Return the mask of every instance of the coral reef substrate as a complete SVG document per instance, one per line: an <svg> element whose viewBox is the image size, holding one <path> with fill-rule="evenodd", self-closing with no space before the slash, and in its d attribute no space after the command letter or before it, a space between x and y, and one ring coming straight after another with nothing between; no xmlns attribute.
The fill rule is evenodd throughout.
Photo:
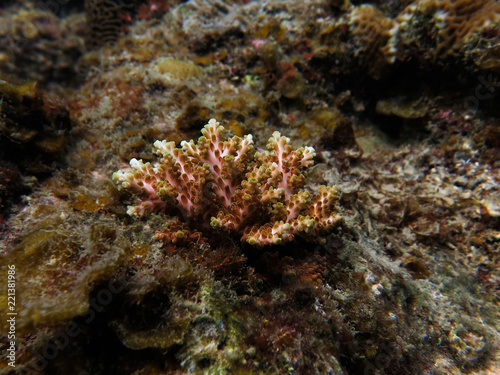
<svg viewBox="0 0 500 375"><path fill-rule="evenodd" d="M44 7L45 1L6 1L0 10L0 280L8 280L8 264L16 268L16 369L8 365L7 319L1 320L0 374L363 374L495 374L499 372L500 316L500 139L498 106L500 26L498 3L493 0L339 1L146 0L142 1L98 0L58 3L57 9ZM261 247L252 246L251 231L285 222L295 195L303 197L297 219L321 193L333 199L323 217L334 220L319 232L303 230L259 238ZM239 199L249 198L253 215L236 210ZM0 315L7 316L8 290L0 291ZM216 144L222 154L208 162L194 151L214 152ZM275 145L287 147L286 158L278 163ZM189 166L192 178L183 179L177 170ZM282 174L265 180L262 175L272 172L275 164ZM187 200L201 205L201 211L191 210ZM201 172L212 176L201 184ZM266 194L275 196L265 205ZM225 126L219 129L212 117Z"/></svg>

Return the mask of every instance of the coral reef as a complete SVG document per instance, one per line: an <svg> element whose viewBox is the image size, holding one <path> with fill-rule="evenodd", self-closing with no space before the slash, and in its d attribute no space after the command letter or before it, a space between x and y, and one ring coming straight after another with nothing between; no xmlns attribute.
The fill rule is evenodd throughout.
<svg viewBox="0 0 500 375"><path fill-rule="evenodd" d="M135 18L142 20L148 20L160 18L173 6L177 3L177 1L159 0L149 0L145 1L139 0L85 0L86 20L86 24L87 28L85 38L85 46L90 50L102 47L117 41L121 34L124 34Z"/></svg>
<svg viewBox="0 0 500 375"><path fill-rule="evenodd" d="M435 52L435 57L440 57L447 54L450 55L462 48L471 36L485 27L493 23L500 21L500 6L495 0L487 0L473 1L469 0L453 1L422 0L416 4L417 10L426 16L434 18L438 29Z"/></svg>
<svg viewBox="0 0 500 375"><path fill-rule="evenodd" d="M75 71L76 62L84 51L83 40L83 29L84 23L81 17L75 16L62 20L49 10L34 9L34 2L26 1L18 4L0 13L0 67L3 73L11 75L20 80L34 80L42 84L55 83L59 85L72 86L82 78Z"/></svg>
<svg viewBox="0 0 500 375"><path fill-rule="evenodd" d="M288 139L275 132L268 142L266 152L254 152L252 135L227 139L222 136L223 128L215 119L211 119L202 131L203 135L196 144L192 141L181 143L181 149L177 149L174 142L155 141L156 152L162 156L159 163L152 165L133 158L130 162L132 169L114 173L113 178L120 186L140 194L140 199L127 210L130 215L142 215L147 212L168 210L169 206L175 206L181 216L195 228L206 230L209 222L212 228L224 230L241 235L241 240L260 247L269 244L277 244L291 241L297 235L315 238L331 230L340 219L334 208L339 197L334 187L320 186L318 194L311 196L310 192L298 190L304 186L304 177L300 169L310 166L315 155L313 148L309 147L292 150ZM168 230L156 235L156 238L170 241L176 237L184 237L184 232Z"/></svg>
<svg viewBox="0 0 500 375"><path fill-rule="evenodd" d="M36 173L53 170L51 164L65 148L68 141L68 133L71 126L68 112L65 106L64 100L56 96L44 95L43 91L39 90L35 82L20 83L12 80L8 81L0 80L0 93L2 100L0 104L0 140L2 147L0 153L3 159L18 164L20 168Z"/></svg>
<svg viewBox="0 0 500 375"><path fill-rule="evenodd" d="M16 369L9 367L6 349L0 352L0 374L327 374L451 374L494 375L500 370L500 206L500 143L498 97L500 32L495 1L447 0L357 1L199 0L179 1L145 0L122 12L107 12L102 25L113 23L111 42L84 53L82 40L86 27L83 1L60 4L59 9L40 9L47 1L4 1L0 10L0 64L6 74L0 83L0 278L7 280L7 266L16 268L16 338L10 343L5 319L0 323L2 348L14 346ZM331 219L334 223L291 232L306 216ZM251 235L281 223L291 230L267 237ZM310 212L323 191L328 197L327 212ZM0 312L6 316L8 291L0 292ZM280 246L263 245L282 237ZM97 3L114 6L121 2L112 0ZM212 118L219 119L226 129L221 130ZM298 211L289 211L295 200Z"/></svg>
<svg viewBox="0 0 500 375"><path fill-rule="evenodd" d="M370 73L376 78L380 77L380 72L376 70L386 65L394 62L396 50L392 44L394 44L393 39L397 30L396 23L392 19L385 17L381 11L370 5L361 5L353 9L350 15L350 24L354 41L360 46L359 51L360 56L359 59L364 65L368 67Z"/></svg>
<svg viewBox="0 0 500 375"><path fill-rule="evenodd" d="M17 292L23 295L16 305L21 312L17 318L17 332L21 334L40 324L50 324L85 313L89 308L89 296L92 286L100 280L109 278L120 263L124 259L126 243L123 239L117 238L117 234L113 227L104 223L90 224L84 237L72 232L70 225L64 225L61 219L54 216L54 210L47 207L44 213L37 212L36 215L45 214L45 221L40 223L15 247L9 253L4 262L11 262L14 258L17 269L17 278L22 281L17 285ZM7 295L1 294L2 310L6 305ZM5 267L2 271L2 277L7 277ZM42 264L44 269L38 269Z"/></svg>
<svg viewBox="0 0 500 375"><path fill-rule="evenodd" d="M133 21L127 17L138 5L138 0L86 0L85 5L88 31L87 29L85 44L88 49L92 49L100 47L108 43L115 42L127 23Z"/></svg>
<svg viewBox="0 0 500 375"><path fill-rule="evenodd" d="M393 64L396 60L403 61L408 61L416 57L434 62L447 61L451 58L459 56L465 60L471 52L480 53L475 59L485 59L484 54L488 56L492 53L492 44L478 51L477 45L483 37L482 34L497 24L500 19L500 9L497 2L493 0L476 1L468 0L458 1L436 0L417 0L403 9L393 18L387 17L375 6L368 4L353 7L347 22L357 44L357 48L353 53L361 56L360 62L365 64L371 76L378 79L383 71L387 70L388 64Z"/></svg>
<svg viewBox="0 0 500 375"><path fill-rule="evenodd" d="M63 164L63 154L70 138L71 122L64 101L58 95L48 95L38 88L35 82L21 82L8 78L0 79L0 215L8 215L19 201L21 196L27 193L41 180L45 178Z"/></svg>

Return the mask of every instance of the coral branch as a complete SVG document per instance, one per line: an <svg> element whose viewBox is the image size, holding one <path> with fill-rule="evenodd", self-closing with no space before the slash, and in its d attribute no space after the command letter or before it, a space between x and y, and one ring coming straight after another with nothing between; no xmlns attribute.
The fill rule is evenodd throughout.
<svg viewBox="0 0 500 375"><path fill-rule="evenodd" d="M130 161L131 170L114 172L113 178L120 187L131 191L139 196L136 205L128 208L129 215L140 215L154 211L164 212L175 208L192 229L203 231L224 231L241 236L241 240L258 247L291 241L297 235L311 239L326 233L340 220L335 208L338 197L336 188L321 186L318 195L312 196L308 191L300 190L305 184L302 170L312 165L315 154L313 147L308 147L292 150L289 139L276 131L268 141L267 151L255 152L251 134L241 138L236 136L228 139L222 136L223 127L212 118L202 131L203 136L196 141L182 142L180 148L176 148L174 142L156 141L154 145L161 159L153 165L134 159ZM184 232L168 233L168 228L155 237L165 241L188 235Z"/></svg>

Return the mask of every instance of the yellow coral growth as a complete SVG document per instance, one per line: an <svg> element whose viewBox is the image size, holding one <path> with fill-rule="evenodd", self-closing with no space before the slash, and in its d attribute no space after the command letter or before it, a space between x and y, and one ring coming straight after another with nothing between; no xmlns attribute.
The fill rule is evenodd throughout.
<svg viewBox="0 0 500 375"><path fill-rule="evenodd" d="M393 63L395 58L395 50L391 43L393 37L397 30L395 21L384 16L382 12L373 6L365 4L354 8L351 14L351 32L356 38L361 49L358 53L362 54L362 60L365 65L369 65L369 69L370 73L373 77L378 78L384 66L389 63Z"/></svg>
<svg viewBox="0 0 500 375"><path fill-rule="evenodd" d="M187 61L183 61L172 58L164 58L158 63L156 67L157 71L161 73L169 76L170 78L184 80L190 79L198 77L203 73L203 69L197 65L191 62Z"/></svg>
<svg viewBox="0 0 500 375"><path fill-rule="evenodd" d="M417 0L408 6L394 19L388 18L374 6L366 4L353 7L349 17L349 26L357 48L356 53L359 57L362 64L367 67L371 76L378 79L386 66L395 62L396 55L405 49L400 46L405 46L411 50L422 43L423 49L425 44L431 41L435 41L435 45L421 52L437 60L465 52L465 45L473 39L474 35L490 25L500 21L500 3L495 0ZM404 58L403 52L398 58Z"/></svg>
<svg viewBox="0 0 500 375"><path fill-rule="evenodd" d="M489 24L500 20L500 3L494 0L422 0L416 2L408 7L402 14L411 13L415 10L418 12L428 16L432 16L435 20L438 31L436 48L434 54L436 58L443 56L452 54L460 49L471 35Z"/></svg>

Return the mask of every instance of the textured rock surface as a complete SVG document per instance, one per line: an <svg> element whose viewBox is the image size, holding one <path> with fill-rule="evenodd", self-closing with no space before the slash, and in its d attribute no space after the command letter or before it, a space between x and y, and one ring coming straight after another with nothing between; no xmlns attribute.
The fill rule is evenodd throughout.
<svg viewBox="0 0 500 375"><path fill-rule="evenodd" d="M0 140L12 150L0 162L1 278L6 281L6 265L15 265L18 321L16 341L16 369L49 374L162 374L236 373L243 374L461 374L494 374L499 372L500 275L499 270L499 161L497 44L499 36L495 1L458 1L376 2L363 6L342 1L188 1L180 4L149 0L120 15L124 29L106 46L86 52L82 49L85 20L82 5L49 15L34 2L9 2L0 12L0 36L0 60L10 86L16 77L29 80L27 85L14 83L8 96L2 90ZM152 145L157 139L176 142L195 138L211 117L225 124L224 138L253 134L254 148L261 151L275 130L289 137L293 150L308 144L316 149L315 164L305 176L304 190L317 194L321 185L337 186L341 196L337 206L342 219L321 244L297 239L271 249L257 249L225 235L205 236L193 229L177 242L155 241L153 235L163 230L184 231L181 221L173 213L131 217L125 212L134 199L117 189L110 176L134 158L153 163ZM365 13L384 20L382 29L365 36L360 33ZM14 95L36 92L36 106L22 107ZM5 316L8 292L1 290L0 311ZM65 73L79 68L81 87ZM37 109L40 126L21 109ZM39 64L15 64L27 56L41 59ZM472 22L462 29L455 26L462 14ZM1 373L13 373L2 356Z"/></svg>

